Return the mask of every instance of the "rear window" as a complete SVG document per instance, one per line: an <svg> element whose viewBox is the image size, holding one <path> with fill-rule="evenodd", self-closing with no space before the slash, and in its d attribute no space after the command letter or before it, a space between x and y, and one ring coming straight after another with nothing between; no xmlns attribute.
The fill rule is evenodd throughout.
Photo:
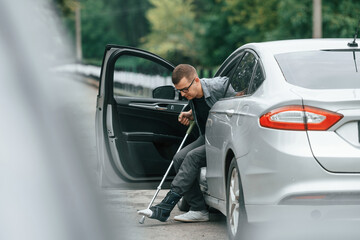
<svg viewBox="0 0 360 240"><path fill-rule="evenodd" d="M337 50L333 51L313 51L289 53L274 55L285 77L286 81L294 85L306 88L315 89L347 89L360 88L360 55L359 51L344 51Z"/></svg>

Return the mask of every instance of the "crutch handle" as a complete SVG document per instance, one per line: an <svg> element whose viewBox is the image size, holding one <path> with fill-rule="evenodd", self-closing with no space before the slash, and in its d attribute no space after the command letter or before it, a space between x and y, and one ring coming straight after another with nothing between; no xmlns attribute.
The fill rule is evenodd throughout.
<svg viewBox="0 0 360 240"><path fill-rule="evenodd" d="M195 124L195 121L190 121L190 124L188 129L186 133L186 134L190 134L190 133L192 130Z"/></svg>

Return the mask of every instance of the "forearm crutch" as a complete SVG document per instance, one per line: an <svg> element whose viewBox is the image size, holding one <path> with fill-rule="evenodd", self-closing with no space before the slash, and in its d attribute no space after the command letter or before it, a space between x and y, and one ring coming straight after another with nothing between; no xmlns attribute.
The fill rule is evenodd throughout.
<svg viewBox="0 0 360 240"><path fill-rule="evenodd" d="M173 160L172 160L168 168L159 185L157 188L157 190L154 195L147 208L147 209L151 209L150 208L155 200L158 194L161 189L161 187L165 180L173 164ZM188 136L192 130L196 122L192 121L191 122L185 136L182 141L176 153L178 153L182 148L182 147ZM142 216L140 220L139 221L140 224L143 224L145 220L145 216Z"/></svg>

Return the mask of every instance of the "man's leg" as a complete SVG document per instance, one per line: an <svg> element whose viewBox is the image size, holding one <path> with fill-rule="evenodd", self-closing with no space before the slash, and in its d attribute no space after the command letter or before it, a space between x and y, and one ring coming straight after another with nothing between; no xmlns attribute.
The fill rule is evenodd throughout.
<svg viewBox="0 0 360 240"><path fill-rule="evenodd" d="M198 180L196 179L194 183L188 192L185 193L183 197L185 200L190 206L190 210L193 211L200 211L208 209L203 196L203 195L200 188Z"/></svg>
<svg viewBox="0 0 360 240"><path fill-rule="evenodd" d="M205 145L202 145L192 150L187 154L180 167L178 172L173 180L171 185L171 189L180 194L185 196L185 198L188 202L191 207L191 210L198 211L206 209L206 205L201 192L198 181L198 177L200 172L200 168L206 166L206 162Z"/></svg>
<svg viewBox="0 0 360 240"><path fill-rule="evenodd" d="M187 154L194 149L201 146L205 144L205 141L204 136L200 136L199 138L182 149L177 153L175 155L173 158L174 163L173 165L176 172L177 174Z"/></svg>
<svg viewBox="0 0 360 240"><path fill-rule="evenodd" d="M188 222L207 221L209 220L209 215L206 204L199 186L198 177L200 172L200 168L206 166L206 162L205 145L203 145L194 149L188 153L182 163L180 168L171 185L171 189L179 193L184 196L185 200L189 203L190 207L190 211L184 214L175 217L174 219L180 221Z"/></svg>
<svg viewBox="0 0 360 240"><path fill-rule="evenodd" d="M179 188L175 187L179 185L173 181L172 185L174 191L179 193L180 195L184 195L183 197L186 202L190 205L190 210L197 211L206 209L206 205L202 194L200 188L197 178L199 176L199 172L195 174L196 178L190 189L185 192L184 193L184 189ZM183 162L187 154L194 149L199 147L204 146L205 142L204 136L200 136L197 140L180 151L175 155L173 160L174 162L174 166L176 173L178 173ZM205 152L201 152L200 155L205 157ZM185 171L190 166L185 166ZM200 151L204 151L204 148L201 148ZM206 165L206 162L205 163L201 163L201 165ZM178 182L182 182L181 178ZM206 161L204 158L203 161Z"/></svg>
<svg viewBox="0 0 360 240"><path fill-rule="evenodd" d="M182 195L172 189L170 189L166 196L162 201L161 203L154 206L149 209L146 209L138 211L138 214L147 216L147 217L156 219L161 221L165 221L169 218L170 213L176 204L180 199ZM177 173L182 163L184 159L188 153L189 152L195 148L204 144L204 137L202 136L197 139L197 140L190 144L185 147L176 154L173 159L174 163L174 167Z"/></svg>

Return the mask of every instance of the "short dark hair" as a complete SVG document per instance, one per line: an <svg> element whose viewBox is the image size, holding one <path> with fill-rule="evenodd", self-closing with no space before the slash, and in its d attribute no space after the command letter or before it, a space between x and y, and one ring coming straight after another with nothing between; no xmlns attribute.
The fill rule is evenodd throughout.
<svg viewBox="0 0 360 240"><path fill-rule="evenodd" d="M193 78L197 76L197 74L196 69L192 66L188 64L180 64L174 68L172 75L172 80L173 84L178 84L182 78L186 77L188 80L192 80Z"/></svg>

